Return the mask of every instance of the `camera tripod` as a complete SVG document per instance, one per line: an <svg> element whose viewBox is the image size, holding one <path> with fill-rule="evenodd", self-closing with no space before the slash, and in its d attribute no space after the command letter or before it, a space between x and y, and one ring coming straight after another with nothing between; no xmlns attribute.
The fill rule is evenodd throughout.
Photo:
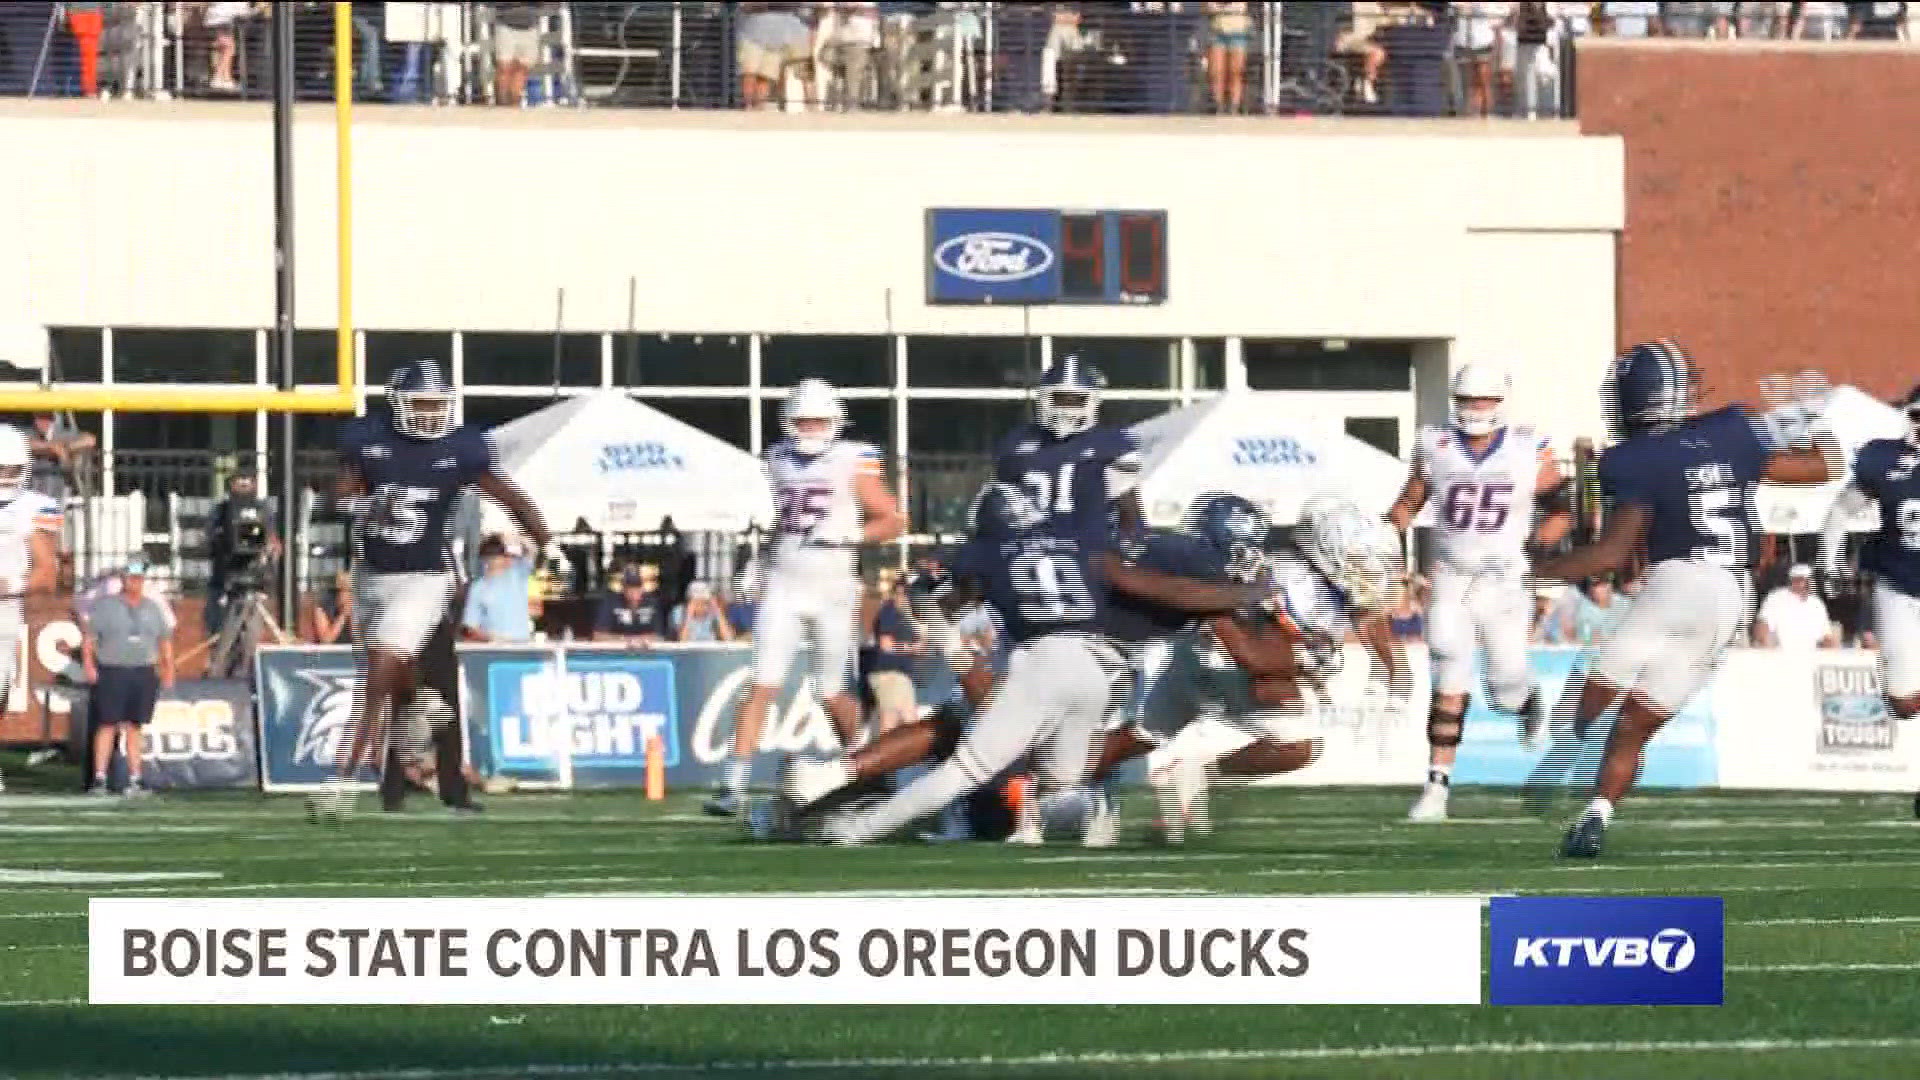
<svg viewBox="0 0 1920 1080"><path fill-rule="evenodd" d="M261 643L286 644L289 638L269 612L264 592L242 589L226 597L227 611L219 633L210 645L207 675L216 678L249 678L257 649Z"/></svg>

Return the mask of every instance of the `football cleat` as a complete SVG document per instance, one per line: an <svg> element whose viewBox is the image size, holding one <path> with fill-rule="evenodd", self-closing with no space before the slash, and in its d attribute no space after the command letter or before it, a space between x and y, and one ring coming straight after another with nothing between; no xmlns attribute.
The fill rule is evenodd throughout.
<svg viewBox="0 0 1920 1080"><path fill-rule="evenodd" d="M1435 823L1447 821L1448 815L1449 788L1439 784L1427 784L1420 797L1409 811L1407 817L1409 822L1418 823Z"/></svg>
<svg viewBox="0 0 1920 1080"><path fill-rule="evenodd" d="M805 809L853 781L854 777L850 767L844 758L809 759L789 757L783 763L778 783L780 793L798 809Z"/></svg>
<svg viewBox="0 0 1920 1080"><path fill-rule="evenodd" d="M306 805L308 820L315 824L337 826L343 823L352 812L357 801L358 792L349 780L331 779L319 791L308 794Z"/></svg>
<svg viewBox="0 0 1920 1080"><path fill-rule="evenodd" d="M727 787L718 787L702 805L703 812L709 816L720 817L735 817L740 811L742 798Z"/></svg>
<svg viewBox="0 0 1920 1080"><path fill-rule="evenodd" d="M1118 845L1120 819L1117 806L1105 791L1097 791L1095 795L1083 829L1082 847L1097 849L1110 848Z"/></svg>
<svg viewBox="0 0 1920 1080"><path fill-rule="evenodd" d="M1164 840L1170 844L1181 844L1189 834L1198 836L1205 835L1211 831L1208 803L1208 775L1205 761L1195 758L1172 757L1149 772L1149 784L1153 788L1160 811Z"/></svg>
<svg viewBox="0 0 1920 1080"><path fill-rule="evenodd" d="M1575 821L1564 837L1560 850L1561 858L1597 859L1602 853L1607 823L1596 813L1588 812Z"/></svg>
<svg viewBox="0 0 1920 1080"><path fill-rule="evenodd" d="M1017 811L1015 827L1005 839L1005 843L1016 846L1042 846L1045 842L1045 836L1039 804L1035 799L1030 797L1021 800Z"/></svg>

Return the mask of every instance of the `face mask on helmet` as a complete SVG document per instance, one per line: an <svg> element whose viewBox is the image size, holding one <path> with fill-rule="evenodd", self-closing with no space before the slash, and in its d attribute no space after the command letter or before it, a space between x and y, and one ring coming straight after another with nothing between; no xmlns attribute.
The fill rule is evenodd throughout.
<svg viewBox="0 0 1920 1080"><path fill-rule="evenodd" d="M1464 366L1453 377L1451 389L1455 424L1462 433L1474 437L1490 434L1502 426L1504 402L1510 390L1511 379L1502 369L1474 362Z"/></svg>
<svg viewBox="0 0 1920 1080"><path fill-rule="evenodd" d="M400 392L393 395L393 408L396 430L410 437L429 440L445 437L453 428L453 400L450 394L438 392Z"/></svg>
<svg viewBox="0 0 1920 1080"><path fill-rule="evenodd" d="M823 381L808 380L795 387L784 404L782 412L783 431L802 455L811 456L824 452L838 438L844 423L844 412L837 396Z"/></svg>
<svg viewBox="0 0 1920 1080"><path fill-rule="evenodd" d="M1097 392L1085 388L1040 387L1035 394L1036 420L1041 427L1057 438L1063 439L1091 428L1096 422L1099 402Z"/></svg>

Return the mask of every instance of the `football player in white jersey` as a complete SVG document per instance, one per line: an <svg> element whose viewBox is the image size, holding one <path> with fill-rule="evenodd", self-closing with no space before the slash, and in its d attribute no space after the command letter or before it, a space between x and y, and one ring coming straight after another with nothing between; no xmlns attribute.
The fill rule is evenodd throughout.
<svg viewBox="0 0 1920 1080"><path fill-rule="evenodd" d="M840 437L845 424L845 410L833 387L821 379L807 379L793 387L782 408L782 426L787 438L765 451L764 464L775 499L775 534L765 558L765 580L753 635L753 679L736 718L734 748L718 789L704 806L709 815L731 816L741 809L767 713L802 649L811 646L815 687L845 748L857 741L861 717L851 678L857 655L860 586L856 556L860 545L885 543L898 537L906 525L899 504L884 480L879 452L870 444Z"/></svg>
<svg viewBox="0 0 1920 1080"><path fill-rule="evenodd" d="M5 707L5 696L16 677L15 665L26 626L23 597L30 591L52 590L58 570L57 537L61 528L61 509L46 495L25 489L32 459L27 435L11 425L0 425L0 709ZM4 790L4 780L0 777L0 790Z"/></svg>
<svg viewBox="0 0 1920 1080"><path fill-rule="evenodd" d="M1472 362L1459 369L1452 382L1453 424L1420 430L1408 480L1387 517L1403 534L1430 499L1435 505L1433 585L1427 620L1434 689L1428 725L1429 763L1426 785L1408 817L1420 823L1446 820L1450 782L1473 684L1476 644L1484 653L1487 698L1494 709L1518 716L1521 742L1532 748L1545 728L1546 708L1529 671L1529 641L1532 601L1526 583L1529 537L1540 548L1556 545L1572 525L1568 487L1547 439L1527 426L1508 423L1504 408L1512 380L1506 371L1492 365Z"/></svg>

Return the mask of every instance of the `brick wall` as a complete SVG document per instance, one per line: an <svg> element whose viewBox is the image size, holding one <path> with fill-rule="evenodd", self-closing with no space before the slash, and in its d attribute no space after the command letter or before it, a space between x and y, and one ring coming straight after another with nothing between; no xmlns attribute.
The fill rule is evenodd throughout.
<svg viewBox="0 0 1920 1080"><path fill-rule="evenodd" d="M1884 397L1902 393L1920 379L1920 49L1860 43L1602 43L1582 47L1578 60L1579 117L1584 132L1624 136L1627 168L1627 229L1622 243L1620 333L1627 342L1665 335L1687 344L1705 368L1715 399L1752 399L1758 376L1813 366Z"/></svg>

